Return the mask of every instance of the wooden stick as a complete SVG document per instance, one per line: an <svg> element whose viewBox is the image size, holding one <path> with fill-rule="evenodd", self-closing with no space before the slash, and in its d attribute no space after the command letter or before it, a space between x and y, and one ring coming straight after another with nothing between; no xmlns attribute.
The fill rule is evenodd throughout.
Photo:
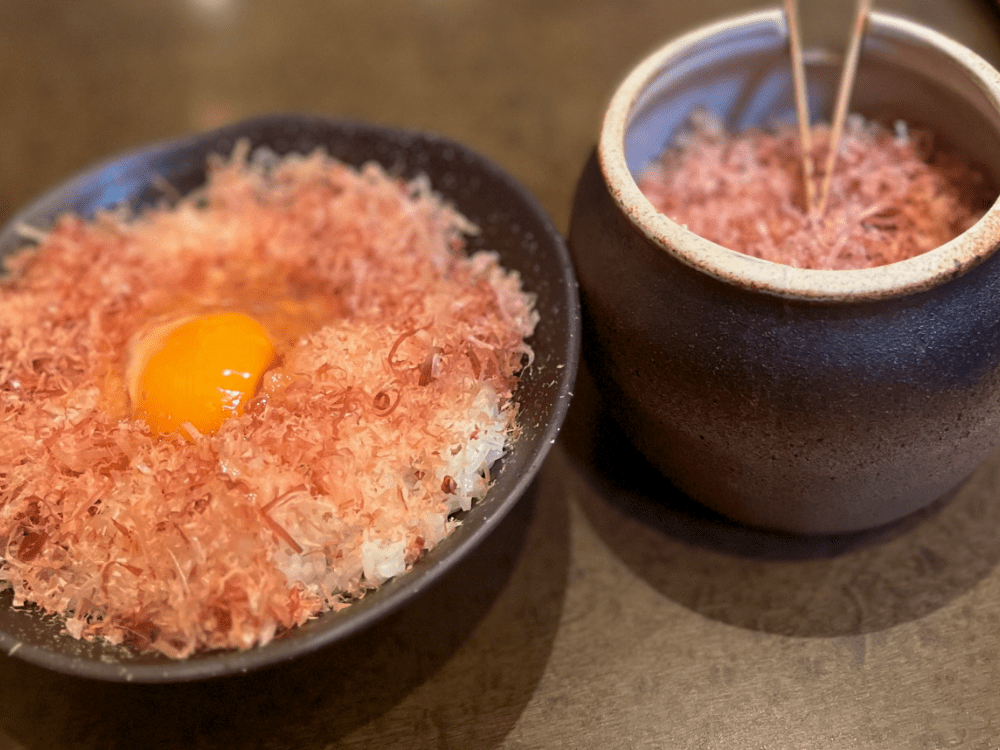
<svg viewBox="0 0 1000 750"><path fill-rule="evenodd" d="M812 152L812 141L804 65L798 19L798 0L784 0L786 23L789 38L795 100L799 130L803 180L805 192L805 205L807 214L813 210L816 201L814 179L814 168Z"/></svg>
<svg viewBox="0 0 1000 750"><path fill-rule="evenodd" d="M858 0L857 11L851 37L849 48L842 72L838 93L834 118L831 129L829 148L822 185L816 209L817 215L821 217L825 211L834 167L839 149L839 142L841 137L851 95L863 38L869 16L869 0Z"/></svg>

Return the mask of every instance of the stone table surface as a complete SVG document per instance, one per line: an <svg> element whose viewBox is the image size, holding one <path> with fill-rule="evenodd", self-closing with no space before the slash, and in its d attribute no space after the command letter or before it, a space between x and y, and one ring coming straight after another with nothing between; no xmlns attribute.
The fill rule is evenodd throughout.
<svg viewBox="0 0 1000 750"><path fill-rule="evenodd" d="M891 528L847 538L802 540L741 528L663 495L663 483L623 442L584 372L563 434L529 494L466 563L413 603L359 636L297 661L240 677L177 685L120 685L63 677L0 654L0 749L137 747L316 748L872 748L999 748L1000 738L1000 455L988 461L954 498ZM36 194L92 162L137 145L265 112L306 111L433 131L466 143L501 164L535 193L561 230L566 230L574 183L596 139L600 116L614 86L641 56L677 33L761 3L730 0L613 2L609 0L80 0L0 0L0 222ZM911 16L952 35L996 63L1000 60L1000 13L986 0L884 0L877 7ZM804 0L810 39L842 39L852 3Z"/></svg>

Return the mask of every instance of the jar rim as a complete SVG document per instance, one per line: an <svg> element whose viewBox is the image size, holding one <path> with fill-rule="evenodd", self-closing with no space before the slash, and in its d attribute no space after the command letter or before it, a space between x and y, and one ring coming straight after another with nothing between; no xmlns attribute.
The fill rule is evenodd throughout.
<svg viewBox="0 0 1000 750"><path fill-rule="evenodd" d="M786 36L784 16L780 10L766 10L737 16L694 30L658 48L634 67L614 92L604 116L597 150L601 171L612 198L630 222L652 242L681 262L720 280L753 291L793 299L830 302L850 302L894 298L930 289L962 274L989 258L1000 246L1000 199L996 200L983 217L963 233L939 247L906 260L872 268L841 270L804 269L753 257L729 249L701 237L661 213L641 191L626 161L625 144L628 129L639 103L659 76L697 47L722 38L755 31ZM1000 73L974 51L938 32L912 21L879 11L870 13L867 35L913 41L952 60L969 77L992 111L1000 118Z"/></svg>

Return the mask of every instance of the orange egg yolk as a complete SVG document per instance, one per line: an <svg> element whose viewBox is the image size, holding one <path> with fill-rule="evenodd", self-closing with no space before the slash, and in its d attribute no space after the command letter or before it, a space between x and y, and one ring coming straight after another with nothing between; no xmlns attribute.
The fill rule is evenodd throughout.
<svg viewBox="0 0 1000 750"><path fill-rule="evenodd" d="M215 432L227 418L239 415L257 390L264 372L275 360L275 349L267 332L259 322L241 313L226 312L192 317L153 330L137 344L130 367L130 392L133 415L146 423L154 434L162 435L178 431L192 438L189 425L202 434Z"/></svg>

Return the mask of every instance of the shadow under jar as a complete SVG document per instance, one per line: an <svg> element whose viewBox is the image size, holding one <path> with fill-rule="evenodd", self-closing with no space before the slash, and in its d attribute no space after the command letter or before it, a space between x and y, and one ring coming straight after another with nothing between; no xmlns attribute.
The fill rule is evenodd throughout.
<svg viewBox="0 0 1000 750"><path fill-rule="evenodd" d="M977 224L950 242L915 258L873 269L825 271L800 269L743 255L703 239L658 212L637 187L636 178L700 107L714 113L731 132L795 120L786 28L780 11L766 11L727 20L693 32L653 52L626 77L609 103L596 150L577 185L569 236L584 304L585 356L611 407L636 446L675 485L696 500L742 523L798 533L827 534L860 531L895 521L954 491L1000 443L1000 209L995 204ZM1000 74L970 50L930 29L890 15L872 13L850 110L890 126L898 119L933 132L940 146L969 158L994 187L1000 184ZM841 65L833 55L810 53L806 60L813 122L829 119Z"/></svg>

